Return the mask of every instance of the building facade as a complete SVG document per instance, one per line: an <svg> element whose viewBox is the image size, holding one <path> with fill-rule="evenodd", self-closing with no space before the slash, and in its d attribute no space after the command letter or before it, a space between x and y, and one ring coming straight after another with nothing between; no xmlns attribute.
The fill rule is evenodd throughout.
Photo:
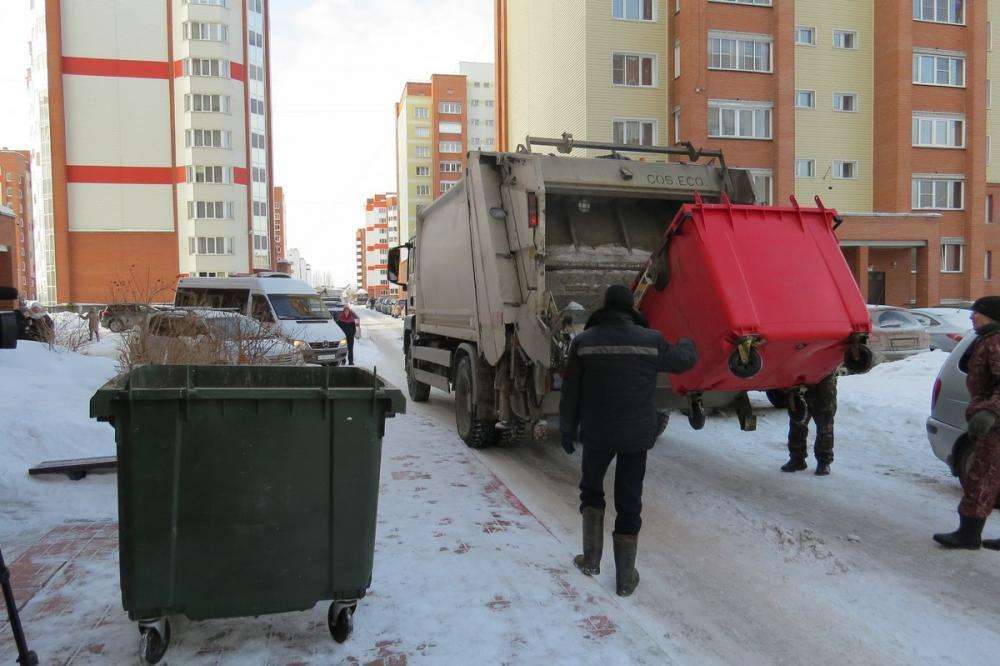
<svg viewBox="0 0 1000 666"><path fill-rule="evenodd" d="M312 272L311 265L307 262L298 249L294 248L290 248L287 253L286 258L282 263L289 265L289 274L294 278L304 281L308 284L312 285Z"/></svg>
<svg viewBox="0 0 1000 666"><path fill-rule="evenodd" d="M400 206L400 236L405 242L413 235L418 212L432 203L434 199L451 189L464 175L466 155L469 150L495 150L495 103L494 68L493 64L462 62L459 75L433 74L429 82L409 82L405 84L400 100L395 106L397 151L397 189Z"/></svg>
<svg viewBox="0 0 1000 666"><path fill-rule="evenodd" d="M758 201L783 205L794 195L805 205L817 195L846 218L837 234L863 294L872 303L925 306L966 301L997 290L991 257L1000 247L994 200L1000 193L1000 165L991 158L991 136L1000 136L1000 119L991 102L991 81L1000 75L1000 54L992 46L992 27L1000 18L1000 2L845 0L571 0L567 6L521 0L498 0L496 7L498 136L501 149L513 149L527 134L560 136L564 131L589 140L660 145L689 141L698 147L721 148L729 165L751 169Z"/></svg>
<svg viewBox="0 0 1000 666"><path fill-rule="evenodd" d="M276 266L284 260L285 256L286 241L285 230L285 213L286 215L284 193L282 187L275 187L272 194L273 208L273 220L271 231L270 251Z"/></svg>
<svg viewBox="0 0 1000 666"><path fill-rule="evenodd" d="M99 302L125 296L162 299L181 275L216 276L274 268L269 231L273 225L268 0L34 0L31 83L36 134L34 174L40 293L46 303ZM114 285L139 285L144 294L115 294Z"/></svg>
<svg viewBox="0 0 1000 666"><path fill-rule="evenodd" d="M400 212L399 199L395 193L375 194L365 202L365 225L356 231L356 256L358 283L358 288L363 289L372 297L384 296L397 293L398 289L389 282L387 275L387 257L389 248L400 244Z"/></svg>
<svg viewBox="0 0 1000 666"><path fill-rule="evenodd" d="M6 206L13 215L11 236L9 244L11 277L10 286L17 288L21 297L31 300L36 299L36 288L34 246L34 232L32 202L31 155L29 151L19 151L2 148L0 152L0 205Z"/></svg>

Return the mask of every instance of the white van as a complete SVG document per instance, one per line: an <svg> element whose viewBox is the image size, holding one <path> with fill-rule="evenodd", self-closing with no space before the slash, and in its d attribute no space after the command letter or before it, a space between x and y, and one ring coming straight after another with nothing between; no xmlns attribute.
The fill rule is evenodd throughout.
<svg viewBox="0 0 1000 666"><path fill-rule="evenodd" d="M312 286L282 273L262 273L255 276L219 278L181 278L177 284L175 307L216 308L235 310L252 317L290 341L303 352L306 362L327 365L345 365L347 358L346 336Z"/></svg>

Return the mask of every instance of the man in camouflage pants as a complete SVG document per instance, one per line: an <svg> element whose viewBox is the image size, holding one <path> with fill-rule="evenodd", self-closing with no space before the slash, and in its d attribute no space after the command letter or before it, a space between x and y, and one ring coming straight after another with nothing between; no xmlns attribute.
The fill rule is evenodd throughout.
<svg viewBox="0 0 1000 666"><path fill-rule="evenodd" d="M967 384L971 400L966 412L969 436L974 446L971 465L962 480L964 494L958 508L960 523L959 529L951 533L934 534L934 540L946 547L976 550L982 546L1000 551L1000 539L982 540L981 535L987 519L995 508L1000 492L1000 401L1000 296L988 296L974 302L972 319L977 338L962 356L960 368L967 371Z"/></svg>
<svg viewBox="0 0 1000 666"><path fill-rule="evenodd" d="M816 426L816 436L814 453L817 460L816 475L824 476L830 474L830 466L834 459L834 420L837 409L837 378L835 372L814 385L807 388L805 398L810 415L803 421L798 421L790 414L788 445L790 460L780 469L784 472L795 472L807 469L809 418L813 420Z"/></svg>

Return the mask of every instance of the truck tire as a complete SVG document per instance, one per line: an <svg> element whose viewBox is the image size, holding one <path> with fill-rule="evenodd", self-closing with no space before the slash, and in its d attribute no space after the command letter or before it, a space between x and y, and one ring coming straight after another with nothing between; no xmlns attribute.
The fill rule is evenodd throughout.
<svg viewBox="0 0 1000 666"><path fill-rule="evenodd" d="M514 418L507 429L499 432L499 444L503 447L512 447L530 442L533 436L533 427L531 423Z"/></svg>
<svg viewBox="0 0 1000 666"><path fill-rule="evenodd" d="M470 448L477 449L486 448L495 445L497 438L497 432L493 422L480 419L476 412L476 397L474 391L472 362L467 354L461 354L455 372L454 385L456 425L459 436Z"/></svg>
<svg viewBox="0 0 1000 666"><path fill-rule="evenodd" d="M413 402L426 402L429 398L431 386L419 381L414 378L412 354L410 350L410 345L408 344L406 350L405 358L406 364L407 383L408 395Z"/></svg>

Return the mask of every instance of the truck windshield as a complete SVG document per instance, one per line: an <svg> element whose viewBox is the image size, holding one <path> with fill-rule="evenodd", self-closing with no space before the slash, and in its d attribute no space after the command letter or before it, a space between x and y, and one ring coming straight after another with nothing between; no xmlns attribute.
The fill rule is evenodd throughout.
<svg viewBox="0 0 1000 666"><path fill-rule="evenodd" d="M320 298L316 295L282 294L269 294L270 301L277 317L283 320L328 320L333 317Z"/></svg>

